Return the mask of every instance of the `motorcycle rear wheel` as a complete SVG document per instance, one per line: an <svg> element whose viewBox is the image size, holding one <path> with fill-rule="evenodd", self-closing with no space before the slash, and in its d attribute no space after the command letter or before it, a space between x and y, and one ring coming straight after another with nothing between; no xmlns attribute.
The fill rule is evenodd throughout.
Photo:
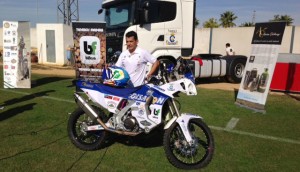
<svg viewBox="0 0 300 172"><path fill-rule="evenodd" d="M194 140L195 144L190 147L185 140L184 136L180 127L178 123L174 123L165 131L163 140L163 144L165 152L167 158L171 164L178 168L187 170L198 169L202 168L208 165L212 159L214 150L214 141L213 136L210 130L206 124L200 119L191 119L189 122L188 127L192 136Z"/></svg>
<svg viewBox="0 0 300 172"><path fill-rule="evenodd" d="M70 115L67 128L68 132L68 135L72 143L77 147L82 150L84 150L88 151L100 149L103 144L105 141L107 133L105 130L88 131L84 131L84 127L99 124L95 121L94 121L90 118L88 116L81 108L78 108Z"/></svg>

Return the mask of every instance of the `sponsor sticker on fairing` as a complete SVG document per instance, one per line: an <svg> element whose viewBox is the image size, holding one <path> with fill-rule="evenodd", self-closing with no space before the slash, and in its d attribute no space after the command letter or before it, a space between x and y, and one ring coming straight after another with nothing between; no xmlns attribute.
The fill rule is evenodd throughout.
<svg viewBox="0 0 300 172"><path fill-rule="evenodd" d="M140 101L146 101L147 97L148 96L140 94L134 93L130 95L129 98L130 99Z"/></svg>
<svg viewBox="0 0 300 172"><path fill-rule="evenodd" d="M113 97L114 102L115 101L119 101L121 99L118 97Z"/></svg>
<svg viewBox="0 0 300 172"><path fill-rule="evenodd" d="M115 104L117 103L109 101L108 103L107 101L107 107L110 109L115 109L117 105Z"/></svg>
<svg viewBox="0 0 300 172"><path fill-rule="evenodd" d="M114 97L110 95L104 95L104 98L108 99L112 99Z"/></svg>

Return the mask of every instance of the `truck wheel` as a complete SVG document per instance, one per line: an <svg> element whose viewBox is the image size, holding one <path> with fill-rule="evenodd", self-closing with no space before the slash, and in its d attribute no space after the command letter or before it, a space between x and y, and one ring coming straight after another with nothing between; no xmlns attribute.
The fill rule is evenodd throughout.
<svg viewBox="0 0 300 172"><path fill-rule="evenodd" d="M226 80L227 78L228 82L235 83L240 83L242 79L244 72L246 61L247 60L239 59L235 59L237 60L233 60L231 66L230 64L229 73L230 74L226 75Z"/></svg>

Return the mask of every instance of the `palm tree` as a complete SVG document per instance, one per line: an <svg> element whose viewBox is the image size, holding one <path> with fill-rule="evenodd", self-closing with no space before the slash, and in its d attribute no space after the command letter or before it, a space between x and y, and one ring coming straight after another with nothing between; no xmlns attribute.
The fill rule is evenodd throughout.
<svg viewBox="0 0 300 172"><path fill-rule="evenodd" d="M239 26L242 27L252 27L256 25L252 22L246 22L244 23L243 23Z"/></svg>
<svg viewBox="0 0 300 172"><path fill-rule="evenodd" d="M293 22L294 19L292 18L288 15L274 15L274 18L269 21L272 22L277 22L282 21L286 22L287 26L290 26Z"/></svg>
<svg viewBox="0 0 300 172"><path fill-rule="evenodd" d="M225 27L224 28L236 26L236 23L235 25L234 20L235 20L239 17L235 16L235 14L231 11L227 11L222 14L221 15L220 19L219 19L221 23L221 26Z"/></svg>
<svg viewBox="0 0 300 172"><path fill-rule="evenodd" d="M195 28L197 28L197 27L200 23L199 19L195 18L195 19L194 23L195 21L194 25L195 23Z"/></svg>
<svg viewBox="0 0 300 172"><path fill-rule="evenodd" d="M219 27L219 23L218 25L217 19L214 18L210 18L208 21L204 22L203 27L206 28L218 28Z"/></svg>

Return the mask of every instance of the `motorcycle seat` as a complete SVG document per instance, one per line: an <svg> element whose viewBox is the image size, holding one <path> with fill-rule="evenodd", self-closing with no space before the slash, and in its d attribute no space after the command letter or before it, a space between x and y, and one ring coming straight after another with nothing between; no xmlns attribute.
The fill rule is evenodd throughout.
<svg viewBox="0 0 300 172"><path fill-rule="evenodd" d="M95 88L99 91L103 93L104 93L117 96L119 97L123 97L126 98L131 94L138 91L139 90L144 86L141 86L128 88L114 87L106 85L101 84L97 84Z"/></svg>
<svg viewBox="0 0 300 172"><path fill-rule="evenodd" d="M125 88L115 87L110 86L99 83L94 83L83 81L77 81L76 85L80 88L90 89L98 91L102 93L107 94L114 95L119 97L128 98L130 94L131 94L138 91L139 90L143 87L143 85L136 87Z"/></svg>

